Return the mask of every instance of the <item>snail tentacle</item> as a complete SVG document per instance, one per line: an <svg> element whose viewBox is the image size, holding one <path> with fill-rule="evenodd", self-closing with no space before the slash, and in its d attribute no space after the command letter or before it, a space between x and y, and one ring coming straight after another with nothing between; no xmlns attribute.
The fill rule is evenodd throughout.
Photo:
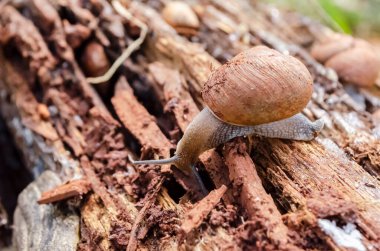
<svg viewBox="0 0 380 251"><path fill-rule="evenodd" d="M138 165L148 165L153 164L159 165L170 164L175 163L178 159L179 157L176 155L175 155L170 158L165 159L149 160L133 160L129 155L129 162L130 160L131 164Z"/></svg>

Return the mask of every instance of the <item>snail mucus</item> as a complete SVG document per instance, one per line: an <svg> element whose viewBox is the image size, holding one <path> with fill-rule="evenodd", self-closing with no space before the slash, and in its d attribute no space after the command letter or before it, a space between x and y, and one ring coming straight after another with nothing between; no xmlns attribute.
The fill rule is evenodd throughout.
<svg viewBox="0 0 380 251"><path fill-rule="evenodd" d="M257 46L239 54L213 72L203 87L202 96L206 106L193 120L186 129L182 138L178 143L174 156L168 159L131 161L134 164L140 165L151 164L159 165L166 164L173 164L188 175L193 173L199 182L203 186L198 173L194 167L199 155L206 150L211 149L236 137L253 134L267 137L307 141L314 139L323 127L322 119L312 122L299 112L305 108L311 97L313 90L313 83L312 78L306 67L297 59L264 46Z"/></svg>

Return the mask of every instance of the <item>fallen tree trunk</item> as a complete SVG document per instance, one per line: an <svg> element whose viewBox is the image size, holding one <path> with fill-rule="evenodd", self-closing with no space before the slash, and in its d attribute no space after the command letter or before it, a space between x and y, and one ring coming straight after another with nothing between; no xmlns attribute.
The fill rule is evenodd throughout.
<svg viewBox="0 0 380 251"><path fill-rule="evenodd" d="M369 91L342 86L334 72L317 63L308 52L310 44L326 32L326 28L293 14L281 13L275 21L268 16L270 8L245 1L191 1L201 24L196 30L176 30L165 22L161 14L165 2L132 2L125 5L130 14L144 23L149 31L142 47L131 56L109 81L94 89L85 78L84 72L90 76L103 74L103 65L109 66L140 33L139 27L107 2L100 0L85 2L35 0L16 6L8 5L1 7L0 29L4 35L0 40L0 94L1 112L25 160L26 165L36 176L45 173L20 195L15 217L14 247L32 247L39 236L43 235L38 247L57 246L56 240L44 236L50 231L58 234L68 231L63 249L76 246L80 249L118 250L155 249L173 250L198 248L202 250L259 248L277 250L313 249L326 250L364 249L380 250L380 183L379 128L369 113L380 109L380 99ZM258 44L264 44L283 52L288 52L303 61L314 77L314 96L303 114L312 119L323 118L326 125L321 135L312 142L293 142L285 140L254 138L248 142L241 139L233 140L225 146L203 153L197 167L208 189L220 188L202 200L195 181L168 167L145 167L138 170L128 162L128 156L155 157L168 157L187 126L203 106L200 91L212 70L241 51ZM38 206L37 201L43 190L77 178L83 179L93 189L87 195L61 203ZM353 246L337 239L336 234L345 231L356 238ZM43 216L55 224L36 224L44 219L36 217L43 207ZM41 180L53 174L55 183L42 185ZM93 61L91 52L103 62ZM24 220L34 218L33 224ZM62 218L61 212L71 215ZM185 31L191 34L179 35Z"/></svg>

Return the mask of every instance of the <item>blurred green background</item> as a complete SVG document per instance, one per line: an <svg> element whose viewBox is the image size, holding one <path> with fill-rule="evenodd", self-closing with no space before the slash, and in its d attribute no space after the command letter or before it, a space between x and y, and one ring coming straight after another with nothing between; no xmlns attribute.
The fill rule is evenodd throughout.
<svg viewBox="0 0 380 251"><path fill-rule="evenodd" d="M380 0L265 0L265 2L270 3L280 8L284 8L289 10L293 10L311 17L320 21L335 30L360 37L367 38L380 38Z"/></svg>

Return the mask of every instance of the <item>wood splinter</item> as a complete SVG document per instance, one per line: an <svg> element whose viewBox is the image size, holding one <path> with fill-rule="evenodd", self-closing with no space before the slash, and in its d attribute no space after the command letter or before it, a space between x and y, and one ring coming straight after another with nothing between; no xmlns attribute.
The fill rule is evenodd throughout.
<svg viewBox="0 0 380 251"><path fill-rule="evenodd" d="M221 187L217 189L212 191L196 205L191 210L187 212L184 218L182 225L181 224L181 229L184 235L188 234L189 233L194 229L196 229L200 225L210 212L216 205L221 199L226 191L227 191L227 187L223 184Z"/></svg>
<svg viewBox="0 0 380 251"><path fill-rule="evenodd" d="M41 198L37 201L39 205L40 204L47 204L56 202L64 200L73 197L81 195L88 193L91 189L90 183L85 179L76 179L78 180L73 180L49 190L50 191L43 192Z"/></svg>

